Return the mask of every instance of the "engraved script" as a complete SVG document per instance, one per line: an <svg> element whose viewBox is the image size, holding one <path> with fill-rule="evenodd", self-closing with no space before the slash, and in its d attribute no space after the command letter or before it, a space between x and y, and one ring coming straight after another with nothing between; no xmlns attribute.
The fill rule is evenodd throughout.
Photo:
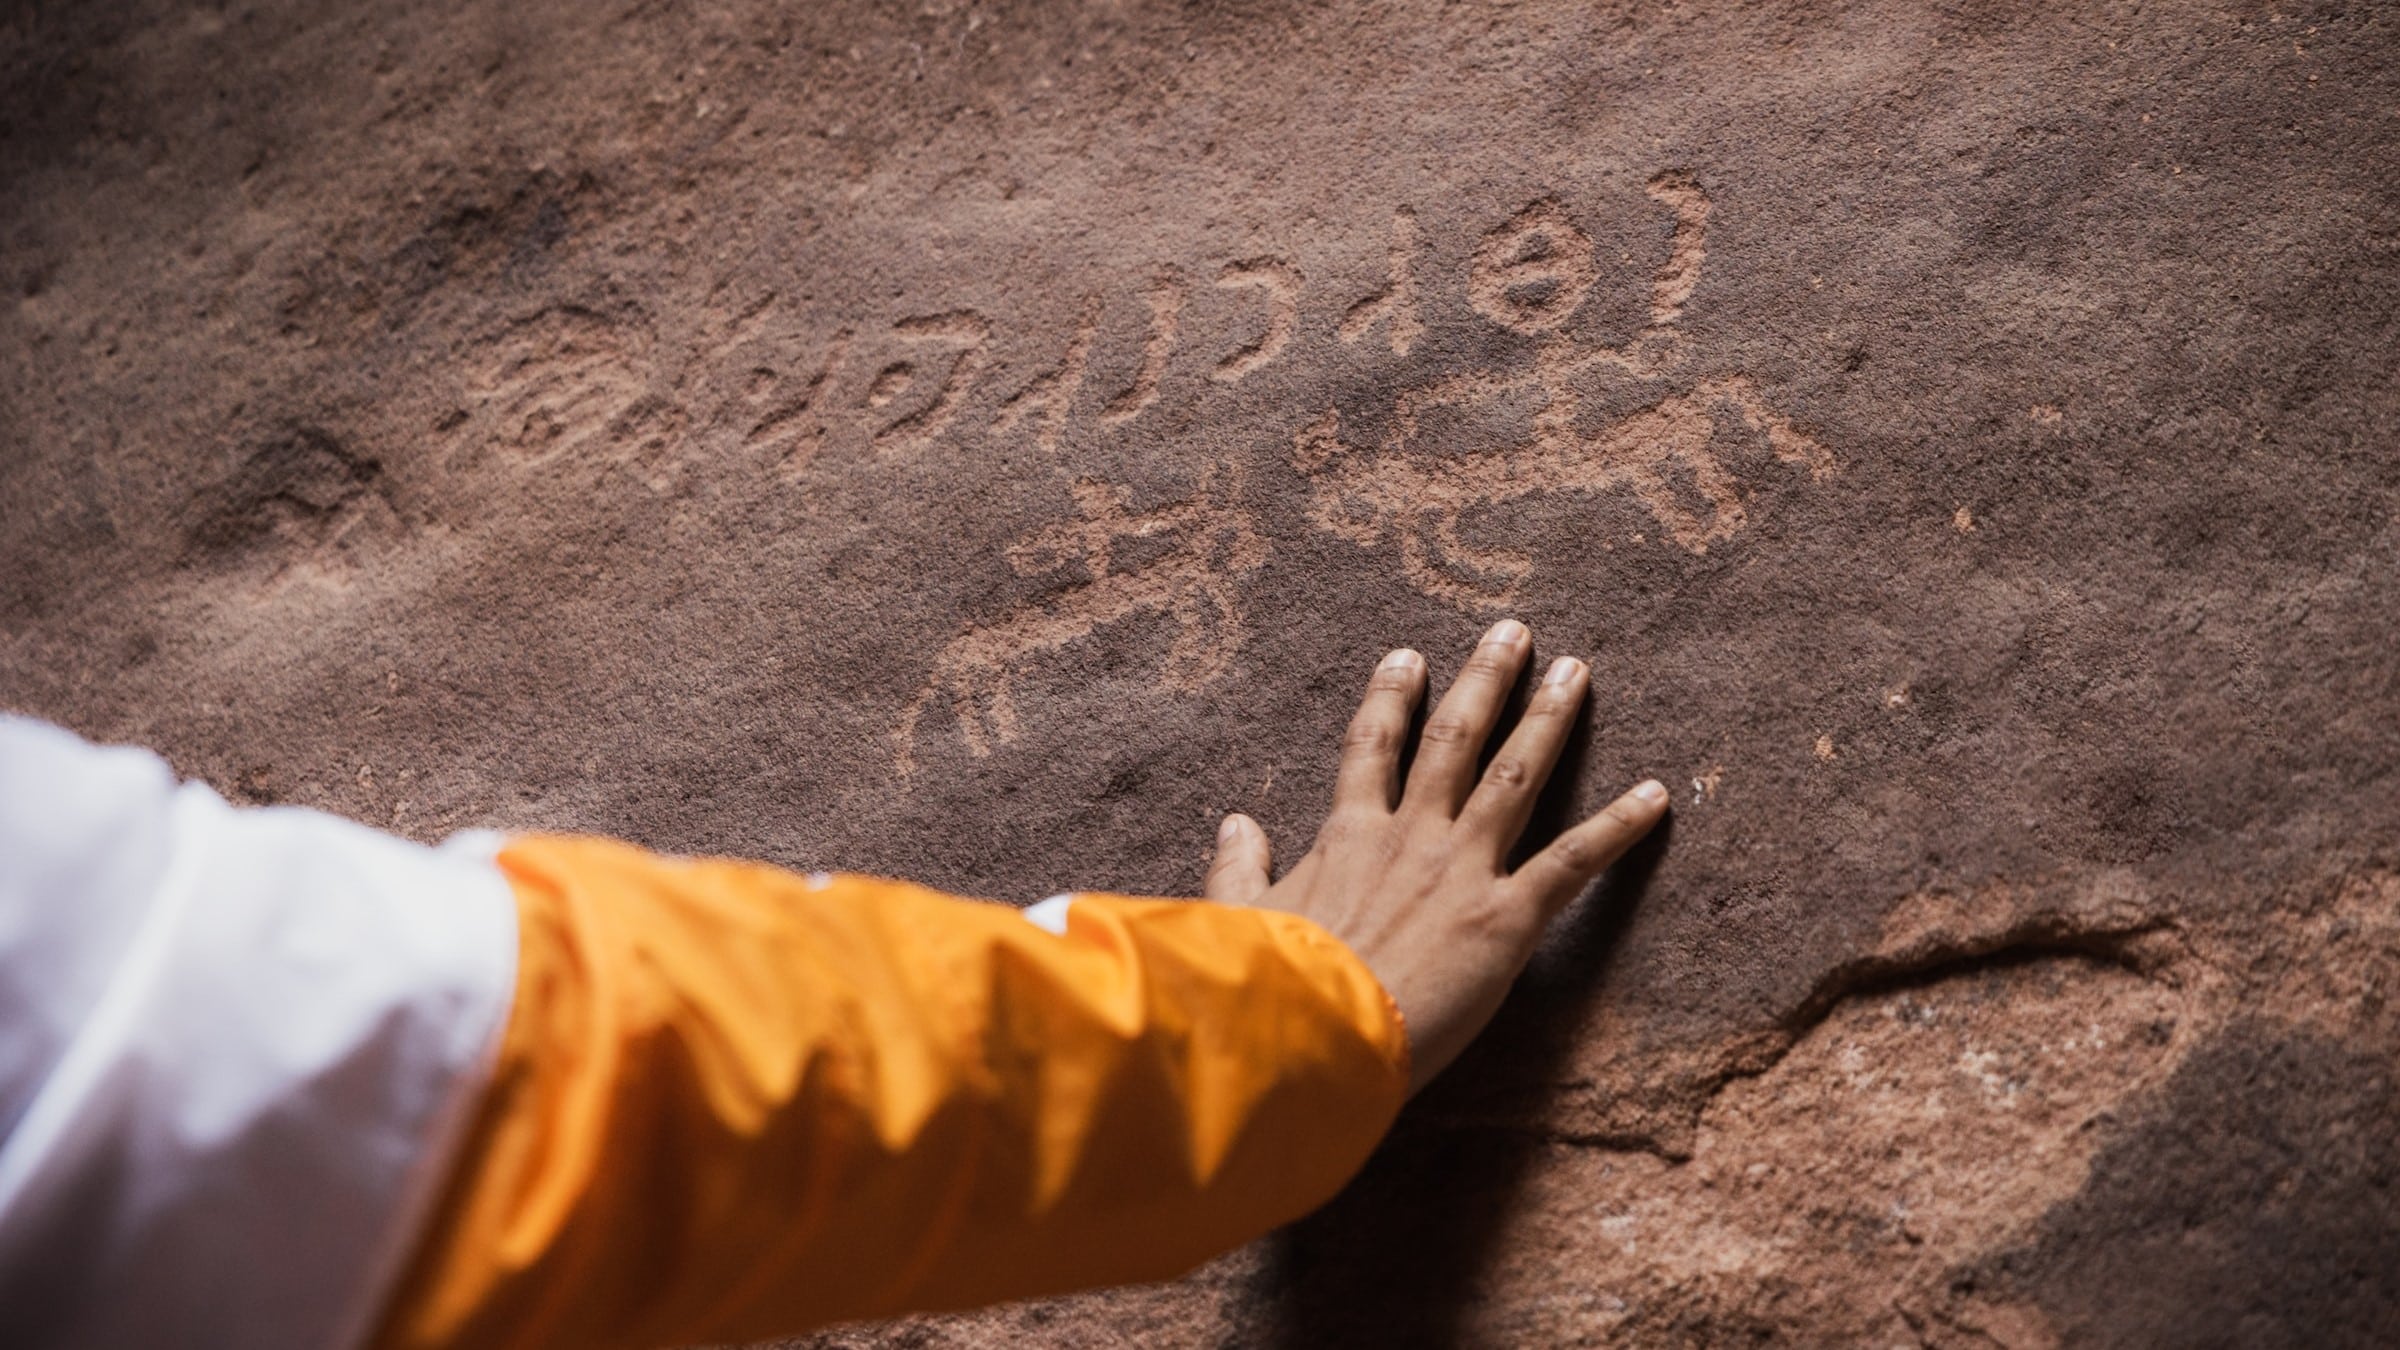
<svg viewBox="0 0 2400 1350"><path fill-rule="evenodd" d="M1620 346L1580 343L1568 329L1600 277L1593 242L1555 198L1537 199L1482 236L1470 259L1464 290L1476 315L1539 343L1521 369L1467 371L1402 389L1393 399L1383 442L1367 449L1344 440L1340 412L1330 407L1296 429L1287 456L1308 486L1307 518L1314 527L1365 548L1395 545L1401 578L1424 593L1468 609L1499 610L1518 604L1536 559L1470 538L1469 513L1544 494L1626 493L1655 519L1666 539L1696 555L1736 534L1749 519L1741 485L1718 451L1722 437L1746 435L1816 479L1834 472L1832 453L1780 414L1746 375L1695 373L1681 323L1706 265L1710 200L1689 175L1666 172L1649 181L1646 194L1674 215L1669 254L1651 279L1645 325ZM940 704L952 709L967 751L978 758L1019 737L1015 683L1035 660L1136 615L1166 616L1175 626L1160 678L1169 689L1196 690L1226 674L1247 632L1240 588L1267 561L1271 546L1241 503L1242 465L1215 465L1186 501L1135 513L1123 489L1086 479L1071 489L1079 518L1040 530L1008 546L1007 563L1024 576L1080 572L1082 580L1056 596L968 627L944 647L896 730L900 771L911 772L923 719ZM1404 358L1421 335L1416 212L1402 207L1392 217L1385 286L1342 310L1334 335L1346 345L1378 338ZM1224 265L1216 286L1260 293L1264 326L1207 369L1211 383L1234 384L1287 352L1298 326L1303 278L1289 263L1261 257ZM1032 425L1037 447L1054 450L1088 365L1099 307L1087 306L1057 366L1033 377L1001 406L989 435ZM1145 293L1150 327L1134 382L1102 404L1096 422L1109 428L1134 419L1156 402L1190 291L1178 272L1161 271ZM956 413L961 386L979 367L989 325L961 313L908 321L908 335L958 352L933 403L874 437L925 443ZM1532 402L1531 430L1520 442L1461 454L1428 448L1422 430L1428 412ZM1592 428L1584 425L1584 392L1595 380L1616 382L1648 405ZM1171 547L1137 567L1118 566L1119 544L1164 539ZM914 382L914 367L899 362L888 372L903 386Z"/></svg>
<svg viewBox="0 0 2400 1350"><path fill-rule="evenodd" d="M1408 389L1396 398L1387 442L1366 452L1342 441L1339 411L1329 409L1297 432L1291 461L1311 482L1310 519L1321 529L1365 547L1396 537L1403 577L1425 593L1470 608L1501 609L1513 606L1536 563L1528 556L1469 543L1460 530L1465 513L1539 494L1630 491L1679 546L1699 555L1747 522L1737 483L1712 450L1724 421L1762 435L1774 456L1822 478L1835 467L1830 453L1770 408L1750 380L1739 374L1676 382L1687 356L1678 325L1705 263L1709 200L1687 176L1663 175L1650 182L1648 194L1677 213L1671 254L1654 279L1648 324L1625 345L1580 347L1559 332L1590 290L1596 272L1590 241L1551 200L1538 201L1485 238L1475 257L1468 290L1477 310L1501 326L1546 339L1528 370L1507 374L1475 372ZM1422 416L1429 408L1489 403L1529 389L1540 396L1530 438L1521 445L1464 455L1426 453L1418 444ZM1593 370L1670 390L1648 408L1591 431L1580 431L1578 381ZM1676 484L1686 477L1706 506L1693 510Z"/></svg>

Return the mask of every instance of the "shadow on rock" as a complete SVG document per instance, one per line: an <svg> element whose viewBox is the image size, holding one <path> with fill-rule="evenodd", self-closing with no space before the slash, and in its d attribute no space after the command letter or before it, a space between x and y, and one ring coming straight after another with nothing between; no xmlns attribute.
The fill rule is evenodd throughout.
<svg viewBox="0 0 2400 1350"><path fill-rule="evenodd" d="M2389 1045L2349 1045L2256 1020L2236 1025L2180 1068L2155 1112L2132 1123L2096 1157L2083 1191L2047 1215L2030 1245L1953 1279L1951 1296L2033 1302L2043 1310L2064 1344L2151 1347L2382 1347L2400 1345L2400 1083Z"/></svg>
<svg viewBox="0 0 2400 1350"><path fill-rule="evenodd" d="M1331 1205L1275 1236L1266 1269L1267 1343L1282 1350L1458 1344L1528 1168L1546 1141L1520 1130L1459 1121L1490 1118L1487 1102L1535 1097L1550 1087L1601 989L1596 975L1633 914L1669 844L1670 817L1560 920L1493 1023L1459 1062L1409 1106L1367 1167ZM1588 720L1571 741L1528 833L1528 841L1544 842L1579 814L1569 812L1588 743Z"/></svg>

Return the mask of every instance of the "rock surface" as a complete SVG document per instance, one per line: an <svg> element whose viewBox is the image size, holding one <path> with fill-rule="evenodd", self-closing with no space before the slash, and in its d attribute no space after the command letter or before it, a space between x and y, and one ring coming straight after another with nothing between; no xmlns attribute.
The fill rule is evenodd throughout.
<svg viewBox="0 0 2400 1350"><path fill-rule="evenodd" d="M0 702L162 752L240 799L315 804L423 838L468 825L613 831L657 847L885 872L1017 901L1069 886L1189 894L1218 812L1247 809L1296 853L1327 795L1334 735L1375 655L1404 640L1447 662L1503 611L1595 665L1596 707L1558 817L1650 772L1679 786L1674 828L1558 933L1499 1024L1329 1211L1178 1283L825 1336L829 1345L2387 1345L2400 1341L2400 394L2400 15L2370 4L1800 6L1265 4L272 3L208 7L100 0L0 13Z"/></svg>

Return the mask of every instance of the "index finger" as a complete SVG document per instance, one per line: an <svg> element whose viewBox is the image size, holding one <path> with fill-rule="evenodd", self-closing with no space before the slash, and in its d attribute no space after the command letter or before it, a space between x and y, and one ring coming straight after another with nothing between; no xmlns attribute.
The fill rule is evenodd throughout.
<svg viewBox="0 0 2400 1350"><path fill-rule="evenodd" d="M1654 779L1645 781L1616 799L1597 814L1565 832L1512 873L1511 882L1526 889L1544 924L1654 827L1666 813L1669 801L1665 787Z"/></svg>

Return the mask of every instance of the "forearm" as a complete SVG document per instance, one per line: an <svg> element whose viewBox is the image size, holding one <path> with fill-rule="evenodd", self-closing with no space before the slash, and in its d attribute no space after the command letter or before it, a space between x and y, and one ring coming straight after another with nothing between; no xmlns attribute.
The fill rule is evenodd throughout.
<svg viewBox="0 0 2400 1350"><path fill-rule="evenodd" d="M1229 818L1205 904L1085 897L1054 934L1009 911L882 881L805 877L751 864L673 861L605 840L468 838L431 851L313 811L239 811L138 752L100 750L54 729L0 715L0 1119L0 1283L16 1344L70 1346L172 1340L311 1350L372 1339L383 1345L641 1347L794 1333L830 1321L1169 1275L1316 1206L1352 1174L1395 1115L1411 1076L1435 1071L1483 1025L1553 915L1661 817L1664 788L1645 782L1511 870L1505 865L1586 690L1581 663L1560 660L1483 775L1477 758L1529 646L1522 625L1499 624L1442 700L1402 788L1401 747L1427 675L1405 649L1380 664L1348 736L1327 828L1279 881L1256 825Z"/></svg>
<svg viewBox="0 0 2400 1350"><path fill-rule="evenodd" d="M955 900L899 883L801 876L751 864L671 861L603 840L529 839L501 853L520 911L520 980L498 1067L442 1208L386 1321L382 1344L640 1346L788 1333L839 1319L939 1308L1171 1275L1316 1206L1355 1172L1398 1108L1407 1083L1405 1038L1383 990L1347 950L1305 920L1256 909L1106 897L1080 897L1061 937L1005 908Z"/></svg>

